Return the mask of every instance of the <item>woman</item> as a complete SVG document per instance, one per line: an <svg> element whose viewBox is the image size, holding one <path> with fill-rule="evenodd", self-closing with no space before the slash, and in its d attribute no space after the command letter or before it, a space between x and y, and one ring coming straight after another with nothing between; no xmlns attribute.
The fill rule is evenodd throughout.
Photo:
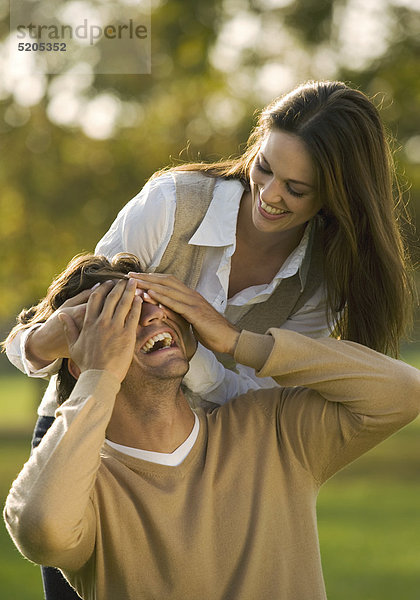
<svg viewBox="0 0 420 600"><path fill-rule="evenodd" d="M241 157L213 164L192 164L157 173L139 194L121 212L95 251L110 258L118 252L130 252L138 257L145 270L173 274L203 295L206 300L238 326L263 333L270 325L292 329L311 336L327 335L334 328L334 335L361 343L380 351L397 355L399 342L410 321L411 289L408 263L396 219L393 193L394 175L390 150L378 112L366 96L340 82L310 82L297 88L264 109ZM275 382L258 379L246 368L231 364L220 357L227 369L203 348L198 349L185 382L190 389L208 400L219 403L251 387L273 386ZM9 359L29 374L43 376L57 370L57 364L50 366L52 358L66 355L63 335L56 322L49 320L39 328L16 336L8 345ZM52 420L56 399L48 393L41 406L45 429Z"/></svg>
<svg viewBox="0 0 420 600"><path fill-rule="evenodd" d="M392 158L378 112L365 95L339 82L310 82L297 88L264 109L250 138L245 152L240 158L213 164L192 164L157 173L137 197L124 208L95 251L110 258L120 251L136 254L147 271L171 272L196 289L219 311L236 324L261 330L268 324L294 329L311 336L327 335L332 325L335 335L362 343L377 350L397 355L399 342L410 320L411 300L408 266L395 214ZM201 349L193 361L187 385L210 400L217 401L232 395L231 380L237 378L211 362L209 355ZM48 361L38 360L56 356L54 344L45 341L41 328L30 336L27 349L35 366L45 366ZM12 362L23 368L17 339L9 352ZM252 374L243 370L239 375L245 387L257 385ZM202 264L191 279L191 260ZM188 225L174 230L174 219ZM186 249L202 252L198 258ZM35 370L26 362L26 373ZM199 202L207 194L208 204ZM260 318L265 309L268 316Z"/></svg>

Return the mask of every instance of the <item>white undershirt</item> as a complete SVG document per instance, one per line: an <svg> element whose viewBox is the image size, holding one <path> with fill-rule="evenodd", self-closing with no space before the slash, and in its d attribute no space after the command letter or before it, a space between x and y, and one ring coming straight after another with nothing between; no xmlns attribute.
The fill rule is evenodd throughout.
<svg viewBox="0 0 420 600"><path fill-rule="evenodd" d="M170 466L178 466L184 461L193 447L198 436L200 424L197 416L194 412L195 422L192 431L186 440L172 453L164 453L149 451L118 444L106 439L106 444L107 444L116 450L127 455L150 462Z"/></svg>

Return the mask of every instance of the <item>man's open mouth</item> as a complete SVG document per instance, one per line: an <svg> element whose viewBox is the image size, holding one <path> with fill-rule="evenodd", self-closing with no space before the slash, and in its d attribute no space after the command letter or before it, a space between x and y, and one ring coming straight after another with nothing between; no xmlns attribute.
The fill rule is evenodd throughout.
<svg viewBox="0 0 420 600"><path fill-rule="evenodd" d="M164 332L155 335L148 339L141 349L141 352L147 354L158 351L163 349L172 347L176 345L175 341L172 336L169 332Z"/></svg>

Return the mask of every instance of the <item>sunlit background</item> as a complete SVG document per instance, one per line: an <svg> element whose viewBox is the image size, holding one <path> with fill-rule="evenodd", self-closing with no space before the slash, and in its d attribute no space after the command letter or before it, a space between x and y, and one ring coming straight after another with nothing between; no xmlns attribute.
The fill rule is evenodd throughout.
<svg viewBox="0 0 420 600"><path fill-rule="evenodd" d="M238 153L251 128L255 111L278 95L307 79L340 79L362 88L382 109L382 116L396 141L395 149L403 184L409 192L412 214L419 210L420 117L419 102L420 0L221 0L214 2L190 0L152 1L152 75L122 76L95 75L95 65L86 62L58 75L44 75L27 68L35 53L20 53L18 61L9 51L16 38L8 35L8 0L0 0L3 36L0 48L0 124L3 151L0 172L2 186L1 205L1 274L7 284L3 285L0 314L6 322L25 304L42 295L49 280L77 251L92 249L121 206L138 191L154 170L178 158L209 160ZM89 1L77 0L66 3L66 15L87 15L92 8Z"/></svg>
<svg viewBox="0 0 420 600"><path fill-rule="evenodd" d="M52 277L63 269L74 253L92 249L110 225L119 209L135 194L154 171L170 163L196 159L208 161L240 153L255 119L255 113L271 100L306 79L339 79L359 88L373 98L393 139L398 171L414 225L420 214L420 0L152 0L152 66L150 75L102 75L96 73L95 56L59 74L45 75L36 71L35 57L9 55L15 40L9 34L9 0L0 0L0 132L1 136L0 193L0 334L6 335L20 309L41 298ZM419 430L411 429L399 446L394 440L376 455L379 462L364 462L356 482L355 475L333 480L320 508L327 582L331 600L420 599ZM37 385L15 375L4 356L0 360L2 406L0 427L6 450L17 462L1 470L3 496L26 454L40 389ZM6 600L41 598L38 571L23 562L4 536L0 545L0 592ZM374 479L378 463L384 473L390 463L398 475L398 484L391 478L375 497L369 482ZM337 532L344 515L328 520L351 497L356 503L371 498L371 508L349 509L352 519ZM419 319L411 341L403 345L403 357L420 367ZM68 20L96 9L95 1L66 1ZM406 233L415 262L419 260L418 234L408 225ZM374 502L390 508L373 532L367 529L375 520ZM377 563L375 543L390 554L388 562ZM345 565L337 559L349 537ZM394 448L405 464L395 463ZM365 520L353 525L361 512Z"/></svg>

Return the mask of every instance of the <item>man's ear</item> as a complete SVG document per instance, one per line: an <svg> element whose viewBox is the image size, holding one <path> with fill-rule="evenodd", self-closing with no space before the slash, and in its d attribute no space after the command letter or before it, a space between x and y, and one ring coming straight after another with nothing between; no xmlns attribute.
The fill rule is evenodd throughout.
<svg viewBox="0 0 420 600"><path fill-rule="evenodd" d="M77 380L79 377L81 373L80 369L79 368L75 362L70 358L68 360L68 370L71 375Z"/></svg>

